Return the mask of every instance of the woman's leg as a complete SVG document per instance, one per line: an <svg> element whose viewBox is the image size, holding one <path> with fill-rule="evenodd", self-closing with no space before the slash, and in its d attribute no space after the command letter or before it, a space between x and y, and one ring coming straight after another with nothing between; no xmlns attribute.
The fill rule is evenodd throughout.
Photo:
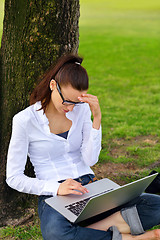
<svg viewBox="0 0 160 240"><path fill-rule="evenodd" d="M145 233L138 236L133 236L130 234L122 234L122 240L160 240L160 229L155 230L149 231Z"/></svg>
<svg viewBox="0 0 160 240"><path fill-rule="evenodd" d="M142 194L139 198L135 199L129 203L126 204L121 211L122 212L119 211L106 218L88 226L90 228L104 230L111 226L115 225L118 229L122 235L122 239L127 240L134 239L139 240L160 239L160 230L155 230L142 234L145 229L146 231L156 225L160 224L160 196L156 195L148 194ZM134 236L130 234L131 232L136 235L136 234L140 234L142 235L136 236Z"/></svg>
<svg viewBox="0 0 160 240"><path fill-rule="evenodd" d="M121 234L122 238L122 240L156 240L160 240L160 229L149 231L144 233L137 236L135 236L131 235L129 226L126 224L121 216L120 212L116 212L118 213L111 215L111 216L96 223L92 224L86 227L90 228L102 230L108 229L108 227L115 225L118 229Z"/></svg>
<svg viewBox="0 0 160 240"><path fill-rule="evenodd" d="M38 209L39 215L41 222L41 229L42 235L44 240L53 240L51 239L58 240L91 240L89 239L96 240L111 240L112 238L112 230L104 231L103 231L92 229L81 227L76 224L71 223L64 217L59 213L44 202L45 197L40 197L39 200ZM115 240L121 240L121 238L117 239Z"/></svg>
<svg viewBox="0 0 160 240"><path fill-rule="evenodd" d="M147 230L152 228L153 226L160 225L160 195L151 194L147 194L145 193L141 195L140 198L139 202L136 205L136 206L139 216L141 222L144 230Z"/></svg>
<svg viewBox="0 0 160 240"><path fill-rule="evenodd" d="M113 226L116 226L121 233L130 234L131 232L129 225L125 222L121 215L120 211L119 211L115 213L110 216L99 221L87 226L87 228L91 228L101 230L106 231L106 229L108 229Z"/></svg>
<svg viewBox="0 0 160 240"><path fill-rule="evenodd" d="M91 225L90 225L86 227L95 229L104 230L109 228L107 227L110 227L114 225L116 226L120 233L122 238L122 240L160 240L160 229L149 231L144 233L137 236L135 236L131 235L129 226L126 224L121 216L120 212L117 212L109 217Z"/></svg>
<svg viewBox="0 0 160 240"><path fill-rule="evenodd" d="M148 232L136 237L130 234L130 226L128 221L123 217L121 216L122 212L127 214L128 210L134 210L136 204L137 215L140 221L140 225L142 224L145 230L149 229L155 225L160 224L160 196L148 194L143 194L138 198L123 206L123 208L121 211L121 215L118 211L100 222L100 221L93 225L88 226L88 228L84 228L73 224L68 221L60 214L52 208L47 205L44 201L40 201L39 206L39 213L41 221L41 225L42 233L44 240L46 240L54 238L54 240L73 240L71 239L78 240L82 239L87 240L91 238L96 240L101 239L111 240L116 239L116 240L121 239L122 236L124 240L134 239L139 240L160 239L160 230L156 230ZM114 233L113 229L109 229L109 227L115 225L119 229L122 234L121 238L117 229L115 236L119 236L114 238ZM127 220L131 217L131 222L133 219L133 215L129 214L131 216L127 216ZM142 234L139 232L135 234Z"/></svg>

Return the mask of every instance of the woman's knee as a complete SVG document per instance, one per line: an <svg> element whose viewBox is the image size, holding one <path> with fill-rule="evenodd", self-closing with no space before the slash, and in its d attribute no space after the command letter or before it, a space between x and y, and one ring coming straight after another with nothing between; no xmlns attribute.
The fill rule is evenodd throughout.
<svg viewBox="0 0 160 240"><path fill-rule="evenodd" d="M148 211L149 209L151 213L154 212L156 213L158 209L159 210L158 213L160 216L160 196L158 195L145 193L141 195L141 199L140 204L138 204L136 205L141 207L138 207L142 209L143 212L143 208L148 208Z"/></svg>
<svg viewBox="0 0 160 240"><path fill-rule="evenodd" d="M141 196L141 200L137 206L136 205L139 215L140 219L145 230L149 229L156 225L160 224L160 197L159 195L149 194L142 194Z"/></svg>
<svg viewBox="0 0 160 240"><path fill-rule="evenodd" d="M41 222L41 229L42 235L45 240L52 240L50 239L59 240L70 240L75 239L74 236L76 233L76 226L73 225L65 218L55 210L46 205L46 206L43 211L40 218Z"/></svg>

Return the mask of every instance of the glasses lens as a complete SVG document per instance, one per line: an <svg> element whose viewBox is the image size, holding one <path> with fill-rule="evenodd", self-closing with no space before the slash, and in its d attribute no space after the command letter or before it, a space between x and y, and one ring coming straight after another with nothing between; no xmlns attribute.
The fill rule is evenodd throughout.
<svg viewBox="0 0 160 240"><path fill-rule="evenodd" d="M74 105L76 104L68 102L63 102L63 105L67 106Z"/></svg>
<svg viewBox="0 0 160 240"><path fill-rule="evenodd" d="M75 102L65 101L64 100L63 105L69 106L70 105L75 105L75 106L85 103L83 102Z"/></svg>

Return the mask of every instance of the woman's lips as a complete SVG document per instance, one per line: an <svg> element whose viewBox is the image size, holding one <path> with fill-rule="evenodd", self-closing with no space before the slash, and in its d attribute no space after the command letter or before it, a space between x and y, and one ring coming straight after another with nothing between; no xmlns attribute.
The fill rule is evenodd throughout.
<svg viewBox="0 0 160 240"><path fill-rule="evenodd" d="M69 110L65 110L64 108L64 112L66 113L70 111Z"/></svg>

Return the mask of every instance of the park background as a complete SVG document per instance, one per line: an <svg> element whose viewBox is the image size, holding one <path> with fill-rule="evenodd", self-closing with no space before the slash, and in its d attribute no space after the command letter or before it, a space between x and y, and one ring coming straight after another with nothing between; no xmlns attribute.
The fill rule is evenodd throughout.
<svg viewBox="0 0 160 240"><path fill-rule="evenodd" d="M102 112L102 148L98 164L93 168L98 178L107 177L121 184L126 183L147 175L153 169L160 172L160 122L159 118L160 112L160 16L160 0L100 0L80 0L81 13L79 27L80 39L79 54L84 57L83 66L87 69L90 80L90 86L89 93L93 94L98 96ZM26 225L17 227L8 227L0 229L0 239L42 239L38 220L35 215L34 219ZM5 1L0 0L0 33L2 36L3 2Z"/></svg>

